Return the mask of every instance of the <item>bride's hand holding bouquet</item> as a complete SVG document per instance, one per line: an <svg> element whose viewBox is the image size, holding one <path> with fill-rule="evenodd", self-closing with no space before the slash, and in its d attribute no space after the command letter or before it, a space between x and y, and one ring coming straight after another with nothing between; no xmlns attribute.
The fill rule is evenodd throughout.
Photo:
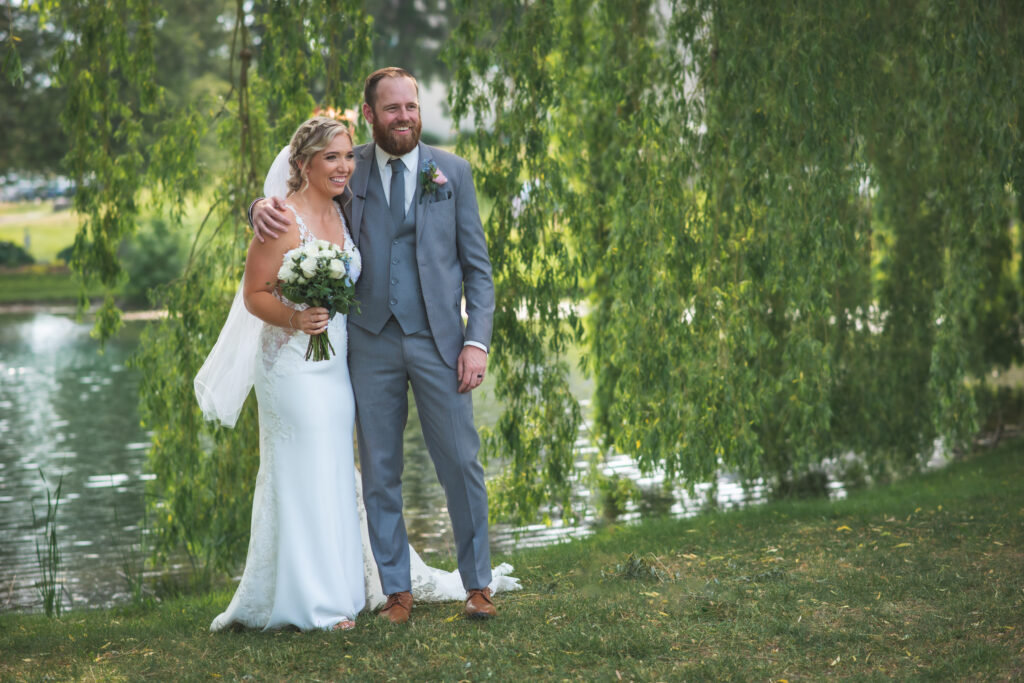
<svg viewBox="0 0 1024 683"><path fill-rule="evenodd" d="M353 306L358 310L358 302L354 299L355 287L349 273L352 257L336 245L324 240L314 240L287 252L278 273L278 287L282 295L294 303L307 304L311 307L325 309L329 320L337 313L347 314ZM305 359L316 361L325 360L335 353L324 324L321 331L311 331Z"/></svg>

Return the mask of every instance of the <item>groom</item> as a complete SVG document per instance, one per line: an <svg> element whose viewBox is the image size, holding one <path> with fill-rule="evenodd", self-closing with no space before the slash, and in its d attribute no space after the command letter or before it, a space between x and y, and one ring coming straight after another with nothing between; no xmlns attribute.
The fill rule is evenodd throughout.
<svg viewBox="0 0 1024 683"><path fill-rule="evenodd" d="M372 549L387 600L380 614L395 624L407 622L412 606L409 546L402 510L403 432L408 416L407 393L411 384L425 440L446 497L456 543L459 572L467 592L466 615L476 619L496 616L490 590L491 574L488 537L488 508L483 469L477 459L479 439L473 420L471 391L481 384L485 373L494 306L494 291L490 263L468 161L420 142L421 127L417 80L404 69L392 67L373 72L365 81L363 115L372 128L374 142L355 148L356 168L342 201L349 201L350 231L362 255L362 273L355 289L361 312L349 314L349 365L357 412L357 430L364 499ZM253 227L261 239L287 223L283 205L274 198L257 202L252 209ZM464 295L469 323L463 323L461 306Z"/></svg>

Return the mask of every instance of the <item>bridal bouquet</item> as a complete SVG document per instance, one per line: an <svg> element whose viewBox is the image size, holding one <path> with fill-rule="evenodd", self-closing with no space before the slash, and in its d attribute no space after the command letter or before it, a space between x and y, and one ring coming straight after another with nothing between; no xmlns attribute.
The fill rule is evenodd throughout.
<svg viewBox="0 0 1024 683"><path fill-rule="evenodd" d="M337 246L325 240L314 240L287 252L284 256L282 265L278 273L279 291L290 301L328 309L329 315L332 320L336 312L347 314L354 305L358 311L358 303L354 298L355 286L349 275L351 255L343 251ZM328 359L335 352L326 331L318 335L311 335L304 359L316 361Z"/></svg>

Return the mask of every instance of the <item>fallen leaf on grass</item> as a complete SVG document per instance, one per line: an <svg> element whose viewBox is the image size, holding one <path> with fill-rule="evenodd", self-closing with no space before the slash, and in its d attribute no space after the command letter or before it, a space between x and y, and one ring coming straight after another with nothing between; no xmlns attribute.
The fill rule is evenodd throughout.
<svg viewBox="0 0 1024 683"><path fill-rule="evenodd" d="M853 531L850 527L846 525L842 525L842 526L837 527L836 531L838 532L843 531Z"/></svg>
<svg viewBox="0 0 1024 683"><path fill-rule="evenodd" d="M909 547L912 546L912 543L906 542L902 543L901 543L894 546L894 549L897 548Z"/></svg>

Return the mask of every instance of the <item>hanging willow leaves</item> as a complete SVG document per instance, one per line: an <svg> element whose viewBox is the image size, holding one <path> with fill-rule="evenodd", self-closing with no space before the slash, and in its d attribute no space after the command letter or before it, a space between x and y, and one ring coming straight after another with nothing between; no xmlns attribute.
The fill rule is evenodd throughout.
<svg viewBox="0 0 1024 683"><path fill-rule="evenodd" d="M254 400L251 396L234 429L220 428L203 421L193 398L192 380L215 341L242 275L249 238L245 217L249 201L260 194L266 169L301 121L310 116L315 106L354 107L361 97L361 82L332 80L325 72L330 67L364 71L369 61L369 23L356 0L327 0L296 3L273 3L256 16L240 0L236 7L231 66L232 98L205 121L216 126L222 148L228 150L231 165L219 178L211 178L212 208L196 236L186 273L165 292L169 317L146 331L137 363L145 375L141 389L143 419L155 431L149 460L156 477L150 490L156 509L157 550L164 555L184 548L197 568L232 571L244 557L248 535L253 485L258 467L258 426ZM262 41L256 45L249 24L263 27ZM323 99L315 103L309 92L321 91ZM322 23L309 22L309 16L329 17Z"/></svg>
<svg viewBox="0 0 1024 683"><path fill-rule="evenodd" d="M621 2L617 0L494 0L456 6L461 22L450 56L456 75L453 112L485 125L473 138L483 187L497 199L488 227L499 297L494 356L507 420L492 434L487 447L514 464L497 493L497 511L526 519L564 499L549 464L576 439L557 409L546 422L531 421L571 331L595 378L594 421L603 443L633 454L646 471L658 467L691 483L713 479L722 468L782 485L834 456L856 451L878 477L918 465L940 436L950 447L966 443L976 429L971 379L1020 359L1019 217L1023 63L1024 18L1018 4L1005 2L976 7L928 1L901 3ZM582 331L551 313L560 305L588 309ZM528 197L536 213L511 210L534 183L545 191Z"/></svg>
<svg viewBox="0 0 1024 683"><path fill-rule="evenodd" d="M143 0L53 3L42 8L77 38L62 45L59 77L68 90L68 105L61 118L71 148L65 162L80 187L74 205L84 220L76 240L73 268L85 281L98 281L111 292L123 279L117 252L122 240L134 232L141 196L147 191L151 211L166 213L179 231L186 205L199 201L211 207L196 231L185 273L160 293L168 316L146 328L134 365L142 370L140 413L153 438L148 462L155 477L148 487L157 560L184 551L197 571L232 571L244 557L258 456L258 426L251 400L232 431L203 421L193 396L192 379L215 340L241 277L249 237L244 220L249 200L261 194L263 177L273 157L316 106L310 92L323 93L323 106L354 107L360 101L361 81L341 81L326 69L364 71L369 61L369 21L356 0L323 0L253 6L240 0L235 3L230 50L230 93L223 99L201 98L176 109L170 106L154 79L153 44L157 16L154 4ZM196 161L200 142L213 132L228 161L222 168L205 169ZM97 316L96 333L103 338L115 333L121 316L110 294ZM325 17L324 22L311 22L308 17Z"/></svg>

